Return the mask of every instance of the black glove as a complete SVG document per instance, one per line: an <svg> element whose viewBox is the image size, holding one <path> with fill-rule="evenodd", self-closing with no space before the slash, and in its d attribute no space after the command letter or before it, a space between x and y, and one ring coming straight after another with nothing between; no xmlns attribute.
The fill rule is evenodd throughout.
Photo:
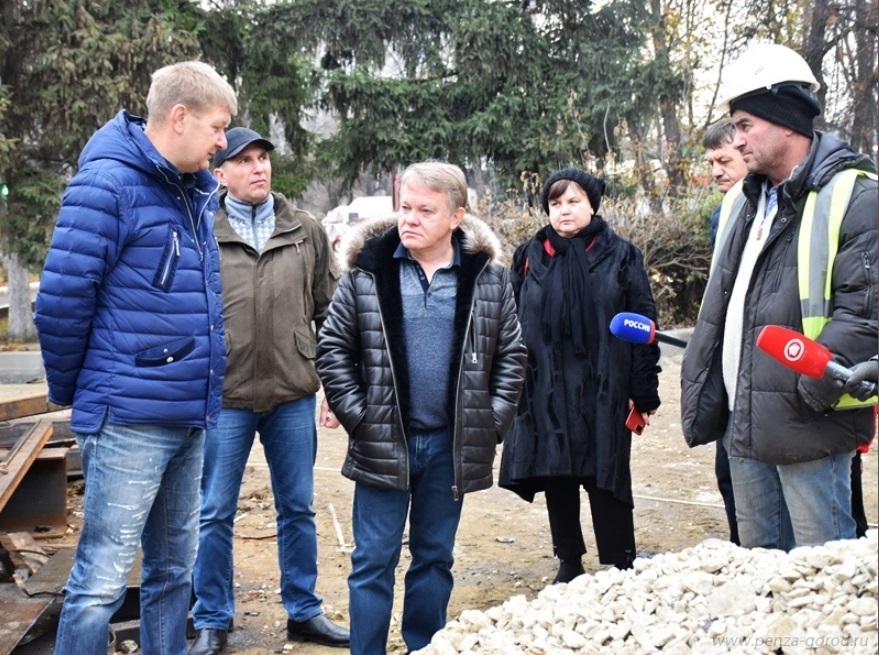
<svg viewBox="0 0 879 655"><path fill-rule="evenodd" d="M813 378L800 374L798 384L798 391L800 396L809 407L814 411L819 413L823 413L830 409L843 393L842 385L830 377Z"/></svg>
<svg viewBox="0 0 879 655"><path fill-rule="evenodd" d="M863 388L860 383L865 381L875 383L879 380L879 361L875 358L856 365L852 368L852 375L846 382L844 386L844 391L860 401L866 400L871 396L875 394L875 386L872 392Z"/></svg>

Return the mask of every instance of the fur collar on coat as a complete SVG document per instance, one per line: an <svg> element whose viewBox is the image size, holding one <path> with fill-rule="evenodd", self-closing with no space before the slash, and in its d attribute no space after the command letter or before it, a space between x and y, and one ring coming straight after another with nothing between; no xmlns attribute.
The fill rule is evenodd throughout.
<svg viewBox="0 0 879 655"><path fill-rule="evenodd" d="M369 240L397 231L397 216L369 220L358 224L349 229L342 240L340 262L344 271L359 267L373 269L370 249L366 247ZM482 220L468 213L457 230L460 240L462 254L484 253L488 255L492 263L500 263L502 255L502 247L498 238L489 226Z"/></svg>

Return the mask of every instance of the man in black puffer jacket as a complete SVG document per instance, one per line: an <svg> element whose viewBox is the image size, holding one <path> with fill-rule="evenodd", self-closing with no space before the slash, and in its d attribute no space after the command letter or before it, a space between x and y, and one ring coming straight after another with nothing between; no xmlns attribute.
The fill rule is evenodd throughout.
<svg viewBox="0 0 879 655"><path fill-rule="evenodd" d="M410 652L424 647L444 624L452 585L453 547L464 494L490 487L496 448L514 420L523 381L524 352L508 271L498 261L501 245L486 224L465 214L467 186L460 168L435 161L411 165L401 177L401 204L399 218L361 224L346 236L346 268L319 336L317 367L328 401L321 414L321 425L338 426L335 416L349 434L349 447L342 474L356 482L352 520L355 544L349 581L351 652L355 655L385 654L393 601L394 576L408 514L411 564L407 573L401 632Z"/></svg>
<svg viewBox="0 0 879 655"><path fill-rule="evenodd" d="M813 130L813 120L820 112L816 80L804 60L790 49L775 45L760 45L745 54L727 73L725 98L736 130L734 146L742 152L749 174L725 224L722 211L713 264L700 315L682 364L682 427L689 444L704 434L723 438L730 460L741 545L787 549L856 536L851 506L850 470L853 453L873 432L873 409L841 398L843 390L831 380L803 377L784 367L756 348L756 337L765 325L779 325L801 331L825 345L845 367L868 359L877 352L877 187L874 163L832 135ZM848 191L833 210L838 189Z"/></svg>

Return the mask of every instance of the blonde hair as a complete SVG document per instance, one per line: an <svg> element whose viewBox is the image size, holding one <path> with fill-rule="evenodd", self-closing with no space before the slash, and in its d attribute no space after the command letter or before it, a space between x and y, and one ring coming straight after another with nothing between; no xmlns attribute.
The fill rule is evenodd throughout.
<svg viewBox="0 0 879 655"><path fill-rule="evenodd" d="M154 72L147 98L148 119L161 123L175 105L182 104L192 111L198 113L218 104L227 108L233 116L237 113L238 107L236 95L230 84L211 66L199 61L185 61L166 66Z"/></svg>
<svg viewBox="0 0 879 655"><path fill-rule="evenodd" d="M457 165L436 161L428 161L412 164L406 168L400 179L401 187L411 182L420 183L436 192L445 192L447 196L449 211L453 212L460 208L466 208L468 196L466 178L462 170Z"/></svg>

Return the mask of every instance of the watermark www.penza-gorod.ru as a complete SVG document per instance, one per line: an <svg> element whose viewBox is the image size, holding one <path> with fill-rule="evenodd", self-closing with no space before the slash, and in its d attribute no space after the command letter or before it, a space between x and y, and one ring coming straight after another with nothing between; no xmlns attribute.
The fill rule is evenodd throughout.
<svg viewBox="0 0 879 655"><path fill-rule="evenodd" d="M826 635L800 636L789 635L789 636L766 637L750 636L718 636L713 638L713 644L717 647L749 647L758 648L767 647L773 650L788 648L807 648L811 649L828 648L850 648L876 646L876 639L868 636L853 636L849 635L831 636Z"/></svg>

